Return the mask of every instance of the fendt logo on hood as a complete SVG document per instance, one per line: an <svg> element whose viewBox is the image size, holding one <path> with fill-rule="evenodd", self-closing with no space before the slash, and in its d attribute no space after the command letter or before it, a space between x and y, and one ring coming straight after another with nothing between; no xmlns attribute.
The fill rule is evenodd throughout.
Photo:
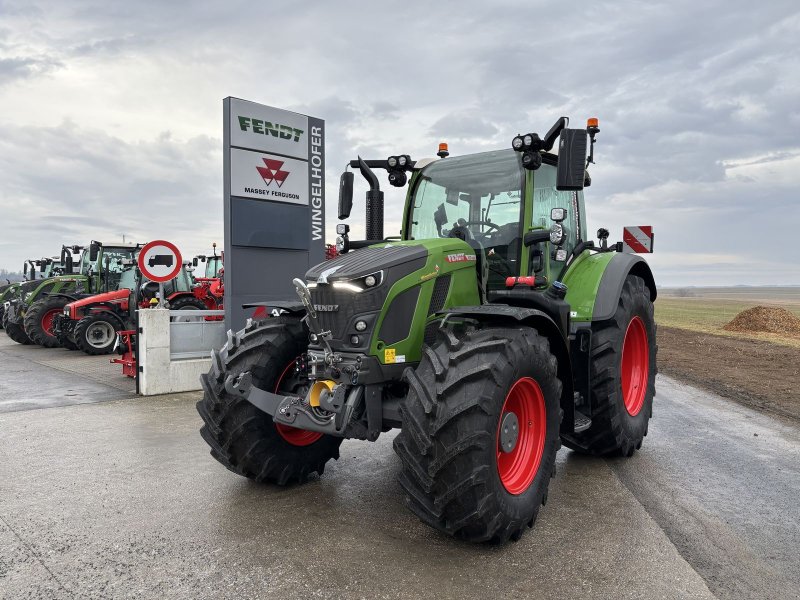
<svg viewBox="0 0 800 600"><path fill-rule="evenodd" d="M266 166L255 166L267 186L270 186L274 180L279 188L280 188L288 177L290 172L281 169L285 162L273 159L261 158Z"/></svg>

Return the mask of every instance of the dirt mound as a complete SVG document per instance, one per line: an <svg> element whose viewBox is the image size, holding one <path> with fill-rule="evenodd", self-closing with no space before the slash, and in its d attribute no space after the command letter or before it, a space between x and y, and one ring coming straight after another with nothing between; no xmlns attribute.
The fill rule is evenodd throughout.
<svg viewBox="0 0 800 600"><path fill-rule="evenodd" d="M730 322L723 327L726 331L743 332L765 332L783 335L800 336L800 319L786 309L777 307L757 306L741 312Z"/></svg>

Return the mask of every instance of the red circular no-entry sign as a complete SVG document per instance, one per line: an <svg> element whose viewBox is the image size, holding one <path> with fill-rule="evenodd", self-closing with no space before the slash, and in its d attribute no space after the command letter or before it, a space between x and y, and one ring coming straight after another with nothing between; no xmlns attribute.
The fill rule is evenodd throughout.
<svg viewBox="0 0 800 600"><path fill-rule="evenodd" d="M148 243L143 246L138 256L138 266L143 275L152 281L161 283L169 281L177 276L182 266L182 258L180 252L176 246L170 242L163 240L156 240Z"/></svg>

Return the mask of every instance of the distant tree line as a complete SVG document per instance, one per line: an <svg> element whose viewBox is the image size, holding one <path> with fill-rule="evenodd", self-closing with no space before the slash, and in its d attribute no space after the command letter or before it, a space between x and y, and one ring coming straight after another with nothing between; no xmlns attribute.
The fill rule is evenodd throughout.
<svg viewBox="0 0 800 600"><path fill-rule="evenodd" d="M17 272L9 271L6 269L0 269L0 285L6 284L9 281L13 283L23 281L24 277L22 272Z"/></svg>

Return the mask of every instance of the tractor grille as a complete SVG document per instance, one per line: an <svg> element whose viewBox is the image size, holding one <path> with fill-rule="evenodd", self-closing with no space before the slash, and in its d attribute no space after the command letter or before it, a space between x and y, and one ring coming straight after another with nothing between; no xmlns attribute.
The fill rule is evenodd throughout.
<svg viewBox="0 0 800 600"><path fill-rule="evenodd" d="M426 326L424 333L424 343L429 346L433 346L437 338L437 333L442 319L437 319Z"/></svg>
<svg viewBox="0 0 800 600"><path fill-rule="evenodd" d="M428 314L431 315L441 310L444 306L449 289L450 289L451 275L447 274L436 279L430 303Z"/></svg>
<svg viewBox="0 0 800 600"><path fill-rule="evenodd" d="M337 289L330 285L320 284L315 288L311 289L312 304L317 305L338 306L338 310L330 311L317 310L317 320L324 331L329 329L332 333L331 346L335 349L342 349L344 345L348 345L348 337L352 332L347 331L347 327L354 316L366 313L380 311L384 301L384 293L383 286L378 286L372 290L356 293L347 290Z"/></svg>

